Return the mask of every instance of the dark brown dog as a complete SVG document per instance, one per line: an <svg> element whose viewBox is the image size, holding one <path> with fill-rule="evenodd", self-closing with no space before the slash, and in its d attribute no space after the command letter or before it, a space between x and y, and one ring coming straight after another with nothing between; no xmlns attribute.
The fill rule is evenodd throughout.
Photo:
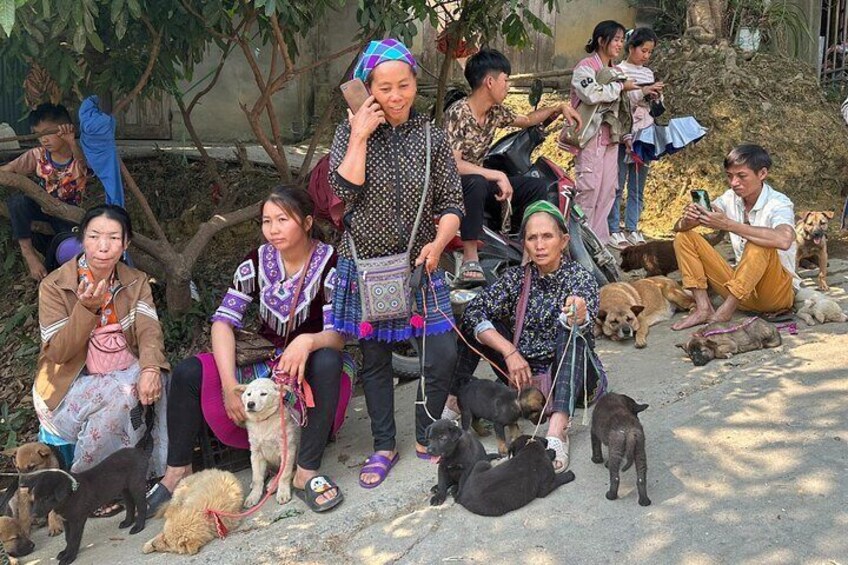
<svg viewBox="0 0 848 565"><path fill-rule="evenodd" d="M455 498L459 496L459 486L463 476L470 472L477 461L487 461L488 457L480 441L468 431L463 431L452 420L442 419L430 425L425 432L428 441L427 453L438 459L438 483L431 488L432 497L429 503L434 506L441 505L446 499L448 493L452 491Z"/></svg>
<svg viewBox="0 0 848 565"><path fill-rule="evenodd" d="M826 281L828 260L827 241L828 222L835 216L833 211L810 211L802 214L800 219L795 225L797 250L796 255L796 271L800 266L802 261L814 259L819 269L818 280L818 286L820 290L827 291L829 287Z"/></svg>
<svg viewBox="0 0 848 565"><path fill-rule="evenodd" d="M612 393L607 393L597 403L593 412L591 428L592 459L593 463L603 463L602 444L608 446L608 467L610 478L610 486L605 498L609 500L617 500L620 481L620 471L627 471L635 461L637 477L638 502L642 506L649 506L651 502L647 495L646 478L647 467L644 432L637 414L648 408L648 404L638 404L629 396ZM624 456L627 460L622 468L621 464Z"/></svg>
<svg viewBox="0 0 848 565"><path fill-rule="evenodd" d="M57 456L49 446L38 442L31 442L3 452L4 454L14 458L16 470L20 473L26 473L46 469L59 469L61 466ZM13 517L17 519L23 532L29 537L33 523L30 497L20 488L9 504ZM47 519L49 536L55 536L63 532L62 520L55 512L51 512Z"/></svg>
<svg viewBox="0 0 848 565"><path fill-rule="evenodd" d="M628 272L639 269L645 269L647 276L667 275L679 269L672 240L655 240L640 245L628 246L621 250L621 271ZM721 231L705 236L705 239L714 247L724 238L725 232Z"/></svg>
<svg viewBox="0 0 848 565"><path fill-rule="evenodd" d="M743 321L719 322L708 324L694 334L686 343L676 345L686 351L695 366L703 366L713 359L727 359L736 354L767 348L779 347L782 342L778 329L772 324L757 317Z"/></svg>
<svg viewBox="0 0 848 565"><path fill-rule="evenodd" d="M493 467L489 461L479 461L470 472L461 479L457 501L472 513L483 516L500 516L523 507L537 498L543 498L561 486L575 480L572 470L557 474L553 469L551 453L547 448L547 440L523 435L510 444L510 459Z"/></svg>
<svg viewBox="0 0 848 565"><path fill-rule="evenodd" d="M78 554L86 521L93 511L104 504L123 496L126 513L125 519L119 524L119 528L126 528L132 525L129 534L135 534L145 529L147 502L145 497L148 456L142 448L125 448L117 451L89 470L73 474L60 470L46 470L22 476L21 485L30 489L33 505L33 513L37 516L45 516L51 511L56 511L64 518L66 547L57 556L60 565L67 565L73 562Z"/></svg>
<svg viewBox="0 0 848 565"><path fill-rule="evenodd" d="M517 421L522 417L536 424L544 419L543 409L545 404L545 397L538 389L532 387L523 389L521 393L499 382L485 379L473 379L462 387L457 397L458 404L462 415L462 429L467 431L471 425L480 436L488 436L488 431L480 425L480 418L493 423L498 443L498 451L501 457L507 456L507 444L519 435ZM510 429L510 439L506 439L506 429Z"/></svg>
<svg viewBox="0 0 848 565"><path fill-rule="evenodd" d="M13 518L2 516L0 519L0 541L8 555L12 557L22 557L31 553L34 549L34 544L23 531L18 521Z"/></svg>

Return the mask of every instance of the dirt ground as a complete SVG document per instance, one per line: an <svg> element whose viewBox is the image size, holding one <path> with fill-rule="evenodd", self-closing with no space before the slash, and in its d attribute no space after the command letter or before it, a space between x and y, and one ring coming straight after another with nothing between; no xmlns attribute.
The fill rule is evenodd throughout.
<svg viewBox="0 0 848 565"><path fill-rule="evenodd" d="M161 529L161 520L151 521L143 532L133 537L117 529L118 518L88 521L78 563L216 563L387 564L488 563L492 564L677 563L690 565L749 564L838 564L848 562L848 512L843 501L848 484L848 355L848 324L800 327L797 335L783 334L783 345L695 368L674 345L684 339L664 322L652 328L647 349L637 351L631 343L598 342L598 351L608 372L612 389L651 405L641 416L647 439L649 508L637 505L633 470L623 473L619 501L604 499L609 477L604 467L590 462L589 433L581 411L577 413L571 437L571 466L577 480L546 497L500 519L475 517L451 501L436 509L428 506L429 489L436 479L436 467L414 458L412 414L416 383L398 387L396 402L401 460L383 485L369 492L357 486L358 468L370 452L369 422L362 397L354 398L340 440L329 447L322 466L340 485L347 500L328 515L315 515L296 499L281 509L273 500L224 540L213 541L195 557L140 554L141 546ZM832 259L830 272L831 296L848 310L848 260ZM48 539L43 528L35 533L36 552L21 562L45 563L63 547L61 539ZM490 452L497 448L491 436L483 441ZM812 272L803 271L806 286L812 284ZM239 475L245 486L250 479L246 470Z"/></svg>

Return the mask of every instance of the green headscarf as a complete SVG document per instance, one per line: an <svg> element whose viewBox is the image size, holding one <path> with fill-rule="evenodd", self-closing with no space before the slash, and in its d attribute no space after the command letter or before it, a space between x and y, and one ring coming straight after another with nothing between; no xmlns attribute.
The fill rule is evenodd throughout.
<svg viewBox="0 0 848 565"><path fill-rule="evenodd" d="M554 219L564 234L567 233L567 224L563 215L556 206L545 200L540 200L531 204L525 209L521 226L521 232L523 235L527 223L530 217L533 215L541 212L546 213Z"/></svg>

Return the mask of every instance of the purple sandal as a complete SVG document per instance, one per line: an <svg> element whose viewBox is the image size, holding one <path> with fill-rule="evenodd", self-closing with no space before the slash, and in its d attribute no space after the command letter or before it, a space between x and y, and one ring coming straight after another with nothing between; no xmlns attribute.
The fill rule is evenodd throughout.
<svg viewBox="0 0 848 565"><path fill-rule="evenodd" d="M396 453L394 457L390 460L386 457L374 452L366 461L361 469L359 483L362 488L371 489L380 485L386 478L393 467L399 459L399 453ZM380 477L378 481L370 484L362 481L362 474L375 474Z"/></svg>

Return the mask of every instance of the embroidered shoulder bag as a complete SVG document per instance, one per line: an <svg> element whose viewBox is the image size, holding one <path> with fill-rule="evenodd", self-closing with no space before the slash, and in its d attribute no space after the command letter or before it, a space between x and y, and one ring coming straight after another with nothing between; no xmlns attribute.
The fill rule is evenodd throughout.
<svg viewBox="0 0 848 565"><path fill-rule="evenodd" d="M375 322L409 317L412 307L412 299L410 285L411 270L410 265L410 255L422 217L430 181L431 166L430 123L425 121L425 180L415 222L405 251L394 255L364 259L357 255L352 232L348 233L352 255L357 269L357 279L360 295L362 315L362 321Z"/></svg>

